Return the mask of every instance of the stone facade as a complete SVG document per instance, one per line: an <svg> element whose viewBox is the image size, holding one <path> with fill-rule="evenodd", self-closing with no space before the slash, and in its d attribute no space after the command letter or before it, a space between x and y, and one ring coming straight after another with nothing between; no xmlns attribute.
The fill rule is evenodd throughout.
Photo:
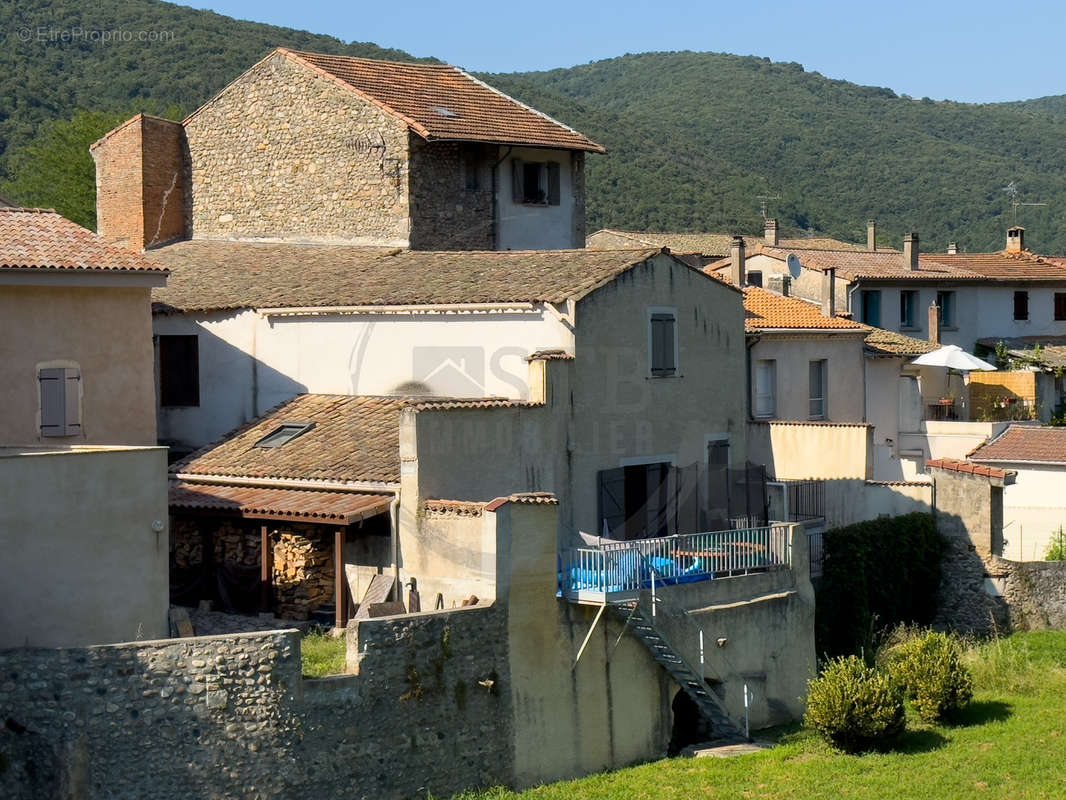
<svg viewBox="0 0 1066 800"><path fill-rule="evenodd" d="M349 631L353 647L362 653L359 675L313 680L301 679L299 635L292 631L136 643L72 650L0 650L0 701L7 723L0 745L0 795L12 800L48 798L309 797L393 798L446 796L467 787L509 783L512 773L513 753L505 616L496 608L474 608L413 618L363 621Z"/></svg>
<svg viewBox="0 0 1066 800"><path fill-rule="evenodd" d="M412 249L455 250L492 250L495 246L495 225L493 203L493 175L497 147L474 143L426 142L416 135L410 134L410 186L411 222L410 245Z"/></svg>
<svg viewBox="0 0 1066 800"><path fill-rule="evenodd" d="M260 238L407 246L410 234L410 209L408 189L409 145L406 124L333 81L276 53L249 70L186 121L192 192L192 236L199 238Z"/></svg>

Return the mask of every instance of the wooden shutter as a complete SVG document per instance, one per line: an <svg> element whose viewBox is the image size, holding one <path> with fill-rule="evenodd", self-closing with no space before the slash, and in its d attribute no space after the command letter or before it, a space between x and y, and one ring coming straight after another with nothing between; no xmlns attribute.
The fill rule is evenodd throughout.
<svg viewBox="0 0 1066 800"><path fill-rule="evenodd" d="M561 199L561 188L560 165L558 162L548 162L547 166L548 202L549 205L560 205Z"/></svg>
<svg viewBox="0 0 1066 800"><path fill-rule="evenodd" d="M597 523L598 529L595 533L599 535L604 535L604 527L606 527L606 535L612 538L623 538L623 532L625 520L625 468L620 468L598 471L598 494L599 498Z"/></svg>
<svg viewBox="0 0 1066 800"><path fill-rule="evenodd" d="M512 198L514 203L519 204L523 203L525 198L524 187L524 163L519 159L516 158L512 160Z"/></svg>
<svg viewBox="0 0 1066 800"><path fill-rule="evenodd" d="M653 313L650 320L651 328L651 375L671 375L676 372L675 353L675 318L672 314L662 313Z"/></svg>
<svg viewBox="0 0 1066 800"><path fill-rule="evenodd" d="M64 372L65 435L74 435L81 433L80 373L77 368L64 368Z"/></svg>
<svg viewBox="0 0 1066 800"><path fill-rule="evenodd" d="M65 436L65 425L66 403L64 397L66 387L65 370L61 368L46 368L39 371L41 425L41 436Z"/></svg>

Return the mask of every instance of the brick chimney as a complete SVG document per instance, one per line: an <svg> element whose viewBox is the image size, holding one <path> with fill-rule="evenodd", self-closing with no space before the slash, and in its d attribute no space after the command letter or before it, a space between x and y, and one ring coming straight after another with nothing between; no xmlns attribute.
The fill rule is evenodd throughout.
<svg viewBox="0 0 1066 800"><path fill-rule="evenodd" d="M164 119L139 114L109 133L90 147L96 166L97 212L97 232L109 241L137 251L184 238L187 234L185 206L187 192L186 143L183 124Z"/></svg>
<svg viewBox="0 0 1066 800"><path fill-rule="evenodd" d="M928 312L929 334L928 333L929 342L940 347L940 308L935 302L930 304Z"/></svg>
<svg viewBox="0 0 1066 800"><path fill-rule="evenodd" d="M947 254L951 254L953 255L958 253L958 249L957 242L953 241L949 243L947 250Z"/></svg>
<svg viewBox="0 0 1066 800"><path fill-rule="evenodd" d="M738 287L742 287L746 284L745 265L745 245L743 237L737 235L733 237L730 254L731 255L730 278L733 284Z"/></svg>
<svg viewBox="0 0 1066 800"><path fill-rule="evenodd" d="M1019 253L1023 252L1025 248L1024 243L1024 235L1025 229L1020 226L1013 226L1007 230L1006 249L1007 253Z"/></svg>
<svg viewBox="0 0 1066 800"><path fill-rule="evenodd" d="M835 269L830 268L823 271L822 310L822 314L830 318L834 317L836 312L835 305Z"/></svg>
<svg viewBox="0 0 1066 800"><path fill-rule="evenodd" d="M905 234L903 246L903 265L905 269L914 270L918 270L919 258L919 235L915 232Z"/></svg>
<svg viewBox="0 0 1066 800"><path fill-rule="evenodd" d="M867 250L872 251L876 251L876 221L872 219L867 221Z"/></svg>
<svg viewBox="0 0 1066 800"><path fill-rule="evenodd" d="M774 218L765 219L764 230L764 238L765 244L776 247L779 243L778 221Z"/></svg>

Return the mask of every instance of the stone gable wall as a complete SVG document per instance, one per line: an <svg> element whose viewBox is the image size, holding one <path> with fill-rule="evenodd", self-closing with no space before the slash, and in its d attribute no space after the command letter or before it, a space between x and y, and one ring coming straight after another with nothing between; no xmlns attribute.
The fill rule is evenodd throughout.
<svg viewBox="0 0 1066 800"><path fill-rule="evenodd" d="M494 606L362 622L349 629L349 646L359 653L359 675L313 680L301 679L299 634L289 631L156 641L66 650L0 650L0 704L7 722L0 736L0 795L11 800L52 798L303 797L385 798L446 796L469 787L508 783L514 773L505 613Z"/></svg>
<svg viewBox="0 0 1066 800"><path fill-rule="evenodd" d="M495 148L487 145L451 142L426 142L416 135L410 134L411 156L410 183L411 209L411 249L436 250L492 250L495 246L492 185Z"/></svg>
<svg viewBox="0 0 1066 800"><path fill-rule="evenodd" d="M186 122L191 174L191 218L193 238L266 238L395 246L406 246L409 238L408 135L406 124L329 79L276 54L248 71Z"/></svg>

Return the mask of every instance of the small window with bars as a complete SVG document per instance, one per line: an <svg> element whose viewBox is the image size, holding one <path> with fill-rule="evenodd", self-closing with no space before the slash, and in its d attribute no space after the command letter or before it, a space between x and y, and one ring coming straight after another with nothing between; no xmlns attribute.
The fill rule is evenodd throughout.
<svg viewBox="0 0 1066 800"><path fill-rule="evenodd" d="M676 312L672 310L660 309L652 309L649 316L649 327L650 351L649 355L650 373L653 377L663 377L674 376L678 374L678 349Z"/></svg>
<svg viewBox="0 0 1066 800"><path fill-rule="evenodd" d="M57 367L53 368L41 368L38 372L38 377L40 396L40 432L42 437L60 437L76 435L82 433L80 368L75 367Z"/></svg>

